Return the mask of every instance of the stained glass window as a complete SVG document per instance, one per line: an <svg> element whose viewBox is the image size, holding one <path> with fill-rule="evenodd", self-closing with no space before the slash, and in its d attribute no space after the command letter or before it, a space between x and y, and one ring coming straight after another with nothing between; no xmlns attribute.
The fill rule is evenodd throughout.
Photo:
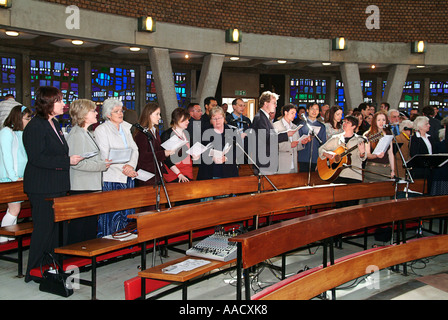
<svg viewBox="0 0 448 320"><path fill-rule="evenodd" d="M96 68L92 68L92 99L95 103L100 104L108 98L116 98L123 102L123 105L128 109L135 110L136 71L132 68L110 67L100 67Z"/></svg>
<svg viewBox="0 0 448 320"><path fill-rule="evenodd" d="M0 94L0 99L7 94L13 94L17 98L16 79L17 67L15 58L1 57L1 71Z"/></svg>
<svg viewBox="0 0 448 320"><path fill-rule="evenodd" d="M419 106L419 102L420 94L422 93L421 88L421 81L418 80L414 81L406 81L403 87L403 92L401 100L399 106L399 110L405 111L405 112L409 113L411 109L420 107Z"/></svg>
<svg viewBox="0 0 448 320"><path fill-rule="evenodd" d="M73 101L79 98L79 66L59 61L42 60L32 59L30 61L31 85L31 105L34 106L35 100L35 93L38 87L45 86L53 86L58 88L62 91L63 99L66 104L64 110L64 114L60 119L63 126L68 124L70 118L68 112L69 104Z"/></svg>
<svg viewBox="0 0 448 320"><path fill-rule="evenodd" d="M432 81L430 82L429 93L429 104L432 105L438 106L439 110L443 117L448 115L448 81Z"/></svg>
<svg viewBox="0 0 448 320"><path fill-rule="evenodd" d="M290 83L290 95L289 102L294 104L300 107L306 107L308 103L315 102L321 104L325 103L327 87L327 80L313 79L291 78Z"/></svg>
<svg viewBox="0 0 448 320"><path fill-rule="evenodd" d="M188 103L188 91L187 82L188 84L187 77L187 73L179 72L175 72L173 75L175 90L178 102L180 107L186 107ZM147 71L146 76L146 101L148 102L153 101L157 101L157 94L152 71Z"/></svg>

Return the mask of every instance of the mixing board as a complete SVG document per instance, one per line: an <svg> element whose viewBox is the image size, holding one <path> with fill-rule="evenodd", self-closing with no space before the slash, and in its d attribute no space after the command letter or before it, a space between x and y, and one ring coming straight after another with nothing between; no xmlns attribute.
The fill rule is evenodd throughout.
<svg viewBox="0 0 448 320"><path fill-rule="evenodd" d="M187 255L199 257L226 262L231 260L236 259L237 250L237 246L235 242L230 242L227 240L235 235L233 234L226 234L222 231L216 231L215 233L201 241L186 251Z"/></svg>

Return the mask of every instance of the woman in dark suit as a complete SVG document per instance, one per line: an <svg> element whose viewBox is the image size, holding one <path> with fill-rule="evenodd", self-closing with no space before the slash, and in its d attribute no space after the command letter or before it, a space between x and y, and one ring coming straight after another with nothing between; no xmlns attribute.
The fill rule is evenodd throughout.
<svg viewBox="0 0 448 320"><path fill-rule="evenodd" d="M54 118L63 113L64 104L61 91L54 87L45 86L39 88L36 92L36 115L25 128L23 135L23 141L28 159L24 174L24 191L28 196L32 208L33 230L30 246L28 263L25 280L27 282L31 281L30 270L39 266L44 253L48 252L52 253L57 244L57 226L54 222L54 215L52 204L48 199L66 195L70 188L69 170L71 165L75 165L83 158L78 155L69 156L68 152L69 148L58 123Z"/></svg>
<svg viewBox="0 0 448 320"><path fill-rule="evenodd" d="M212 149L217 150L218 152L210 154L208 150L202 154L202 160L198 172L197 180L202 180L235 177L239 176L236 161L236 152L234 140L235 136L235 132L225 123L225 113L221 107L215 107L210 110L210 120L212 127L204 132L202 143L205 146L212 142ZM226 144L232 147L227 155L223 155L219 152L223 151Z"/></svg>
<svg viewBox="0 0 448 320"><path fill-rule="evenodd" d="M438 146L437 142L434 137L430 136L428 133L430 128L429 119L424 116L418 116L414 121L414 127L415 131L410 140L410 158L418 154L434 154L438 152ZM412 178L417 179L425 178L426 174L425 172L425 168L419 168L415 167L417 168L412 168Z"/></svg>

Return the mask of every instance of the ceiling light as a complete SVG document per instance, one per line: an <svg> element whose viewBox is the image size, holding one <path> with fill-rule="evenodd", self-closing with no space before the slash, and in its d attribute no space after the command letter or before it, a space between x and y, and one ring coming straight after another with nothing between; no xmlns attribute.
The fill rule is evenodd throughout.
<svg viewBox="0 0 448 320"><path fill-rule="evenodd" d="M425 68L425 66L423 65L417 65L416 68Z"/></svg>
<svg viewBox="0 0 448 320"><path fill-rule="evenodd" d="M186 53L184 57L186 58L184 59L189 59L190 57L188 53L187 54Z"/></svg>
<svg viewBox="0 0 448 320"><path fill-rule="evenodd" d="M84 42L81 40L73 40L70 42L74 45L82 45Z"/></svg>
<svg viewBox="0 0 448 320"><path fill-rule="evenodd" d="M232 61L237 61L241 58L237 57L230 57L229 59Z"/></svg>
<svg viewBox="0 0 448 320"><path fill-rule="evenodd" d="M284 60L277 60L277 63L282 64L284 64L288 61Z"/></svg>
<svg viewBox="0 0 448 320"><path fill-rule="evenodd" d="M12 37L16 37L19 36L19 32L15 31L8 30L10 31L6 31L5 34Z"/></svg>
<svg viewBox="0 0 448 320"><path fill-rule="evenodd" d="M331 64L331 62L322 62L322 65L325 66L330 66Z"/></svg>
<svg viewBox="0 0 448 320"><path fill-rule="evenodd" d="M130 47L129 50L133 52L137 52L141 50L141 48L137 47Z"/></svg>
<svg viewBox="0 0 448 320"><path fill-rule="evenodd" d="M371 69L375 69L377 67L375 65L371 65Z"/></svg>

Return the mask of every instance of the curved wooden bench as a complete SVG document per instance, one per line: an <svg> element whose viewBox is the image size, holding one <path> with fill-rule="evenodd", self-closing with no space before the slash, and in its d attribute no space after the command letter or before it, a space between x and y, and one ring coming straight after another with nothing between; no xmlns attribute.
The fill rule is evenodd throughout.
<svg viewBox="0 0 448 320"><path fill-rule="evenodd" d="M435 217L448 213L448 196L438 196L436 197L425 197L384 201L331 210L282 222L240 235L229 240L238 242L238 274L243 269L246 274L248 268L268 259L317 241L325 239L351 231L377 225L423 217ZM237 275L237 297L241 298L241 277ZM246 298L250 299L250 286L246 281ZM245 278L248 282L248 273Z"/></svg>
<svg viewBox="0 0 448 320"><path fill-rule="evenodd" d="M297 275L271 286L256 294L251 298L254 300L305 300L310 299L326 291L364 275L370 274L373 266L378 270L384 269L399 264L432 256L443 254L448 252L448 235L441 235L417 239L401 244L381 247L361 252L336 260L334 264L322 269L322 266L313 269L307 270L307 273Z"/></svg>

